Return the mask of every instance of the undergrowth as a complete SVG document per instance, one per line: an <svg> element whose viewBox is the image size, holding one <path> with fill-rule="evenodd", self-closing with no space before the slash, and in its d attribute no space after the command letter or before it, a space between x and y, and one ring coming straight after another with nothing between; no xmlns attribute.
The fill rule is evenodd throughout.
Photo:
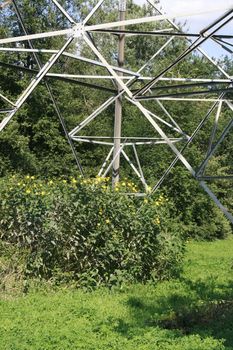
<svg viewBox="0 0 233 350"><path fill-rule="evenodd" d="M117 350L121 349L134 350L233 350L233 324L232 259L233 240L229 239L225 241L189 243L184 264L184 270L180 278L157 283L135 284L122 287L116 287L111 290L104 288L89 292L65 286L57 288L47 283L40 285L33 281L34 286L27 295L10 296L10 291L3 293L0 303L0 350L30 350L50 349L63 350L69 349L86 350Z"/></svg>
<svg viewBox="0 0 233 350"><path fill-rule="evenodd" d="M161 194L154 197L141 199L124 194L129 191L136 192L136 185L126 180L120 183L114 190L105 178L79 179L72 178L68 179L45 180L37 179L32 176L1 179L0 188L0 238L3 243L9 243L26 256L24 274L24 279L37 278L52 280L56 283L68 283L75 280L77 286L90 289L104 285L111 287L125 283L167 279L179 273L184 250L184 240L182 236L182 226L174 214L172 201Z"/></svg>

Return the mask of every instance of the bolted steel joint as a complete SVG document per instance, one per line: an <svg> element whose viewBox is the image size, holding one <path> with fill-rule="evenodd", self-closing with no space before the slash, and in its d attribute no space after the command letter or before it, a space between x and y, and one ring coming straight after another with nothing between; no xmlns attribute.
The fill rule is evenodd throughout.
<svg viewBox="0 0 233 350"><path fill-rule="evenodd" d="M80 24L78 24L74 26L73 29L74 37L77 38L81 37L83 34L84 30L84 26Z"/></svg>

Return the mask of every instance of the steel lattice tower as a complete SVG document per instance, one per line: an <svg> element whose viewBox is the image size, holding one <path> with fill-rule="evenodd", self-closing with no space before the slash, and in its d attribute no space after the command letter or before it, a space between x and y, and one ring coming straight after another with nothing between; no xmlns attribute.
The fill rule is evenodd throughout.
<svg viewBox="0 0 233 350"><path fill-rule="evenodd" d="M154 12L154 16L129 19L125 18L127 7L127 0L119 0L119 20L108 23L91 24L91 20L106 1L98 0L87 16L78 22L57 0L51 0L51 6L55 6L69 23L69 28L34 34L29 33L24 21L24 17L16 0L10 0L0 3L0 11L12 6L22 30L22 36L5 38L0 38L0 52L31 53L36 63L36 70L29 66L25 67L7 62L0 62L1 66L31 73L34 77L16 101L12 101L4 92L0 92L0 98L7 107L0 110L1 115L0 132L3 130L27 100L39 84L43 81L47 89L81 174L83 170L74 145L75 142L86 142L99 145L104 145L109 148L106 158L100 168L98 176L106 176L113 168L113 186L119 179L120 156L124 157L143 184L146 194L148 188L137 150L138 145L157 144L166 144L176 156L161 178L154 186L150 194L157 190L178 161L180 161L233 224L233 217L229 212L220 202L208 185L209 181L233 178L231 174L219 176L205 176L205 169L213 154L229 133L233 125L233 117L227 124L221 134L217 136L218 124L223 106L233 112L233 102L227 98L228 91L233 91L232 78L227 71L223 68L200 47L207 41L213 41L227 52L233 53L231 40L233 35L227 35L219 34L220 29L224 28L233 18L233 8L227 8L223 5L218 8L218 18L198 33L184 33L173 19L182 18L213 12L208 10L197 13L180 13L169 15L163 14L154 0L146 0ZM93 88L111 91L112 96L105 101L72 130L67 130L66 124L47 78L62 79L78 84L82 79L82 84ZM129 35L147 36L153 38L165 36L167 40L138 71L124 68L124 49L125 41ZM163 105L164 101L180 101L190 103L199 101L205 103L213 103L190 136L183 131L179 124ZM137 109L155 131L159 137L155 138L122 137L121 124L123 98ZM198 51L221 75L215 79L208 77L203 78L166 76L172 69L195 51ZM184 151L194 140L199 133L203 126L214 112L215 117L209 139L208 149L204 159L196 170L184 156ZM80 132L112 104L115 104L115 119L114 136L104 137L81 137ZM68 75L49 72L61 57L66 57L106 69L108 76L96 75L88 76L84 74ZM176 38L183 38L188 44L187 48L155 76L145 76L143 73L148 66L154 63L156 59ZM119 39L118 48L118 65L111 65L100 51L92 38L93 33L98 33L104 35L117 35ZM67 51L71 44L81 39L97 59L92 59L79 55L78 50L75 54ZM55 50L50 48L44 49L37 48L35 43L37 39L43 39L61 37L64 41L60 48ZM138 25L146 23L161 23L167 23L167 28L148 32L130 29L132 25ZM152 110L146 108L144 102L154 100L166 115L166 119L158 115ZM170 84L162 86L173 92L166 92L161 95L156 94L160 82ZM172 138L167 136L162 126L168 127L180 136ZM126 151L126 147L132 147L135 157L135 164L131 160ZM102 81L102 86L85 82L85 78L95 80ZM114 81L115 89L108 89L105 85L105 81ZM41 63L40 54L51 55L46 63ZM196 87L208 86L205 90L196 90ZM135 83L141 82L141 87L135 89ZM220 84L222 88L215 89L216 84ZM27 47L22 47L20 43L27 43ZM176 93L177 86L183 92ZM182 148L176 147L182 141ZM215 97L208 97L215 92Z"/></svg>

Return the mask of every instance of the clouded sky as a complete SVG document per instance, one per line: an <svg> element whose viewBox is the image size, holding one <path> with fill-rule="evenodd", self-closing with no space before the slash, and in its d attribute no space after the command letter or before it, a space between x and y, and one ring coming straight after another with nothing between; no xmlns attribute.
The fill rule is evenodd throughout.
<svg viewBox="0 0 233 350"><path fill-rule="evenodd" d="M187 17L187 22L185 28L190 32L198 32L209 24L215 19L225 12L224 8L228 8L233 7L233 0L221 0L223 1L210 0L160 0L160 6L162 6L163 11L168 14L187 13L198 12L215 9L223 8L221 11L217 11L213 13L204 15L200 15L192 17ZM222 55L227 53L221 49L210 42L203 47L212 55L216 54L218 56ZM222 33L229 34L233 34L233 21L232 21L220 31ZM136 3L140 4L146 3L146 0L135 0ZM180 18L181 23L185 21L185 18Z"/></svg>

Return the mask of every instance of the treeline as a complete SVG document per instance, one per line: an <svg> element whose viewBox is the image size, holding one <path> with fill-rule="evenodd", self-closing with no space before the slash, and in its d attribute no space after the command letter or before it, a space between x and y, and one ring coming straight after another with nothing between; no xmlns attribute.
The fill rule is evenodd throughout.
<svg viewBox="0 0 233 350"><path fill-rule="evenodd" d="M5 178L15 173L46 178L65 178L79 175L74 159L44 82L42 82L13 119L0 135L0 175ZM164 183L162 190L174 203L173 210L183 224L187 235L205 238L224 237L230 230L230 226L224 217L181 164L177 164ZM101 90L84 86L78 82L57 80L47 78L68 130L72 129L102 103L111 96L114 85L110 80L103 85L102 81L95 80L94 84L102 86ZM36 72L29 72L27 68L39 69L32 55L27 53L9 53L0 52L1 91L14 102L27 86ZM24 0L17 2L29 33L41 32L61 28L68 28L69 24L63 15L49 1L41 0L35 2ZM166 37L130 36L126 40L126 54L125 67L136 71L165 43ZM138 147L141 164L149 184L153 185L159 179L174 157L169 148L164 145ZM212 103L196 103L175 102L169 103L165 101L164 105L186 133L190 135L210 107ZM200 54L194 53L184 61L172 69L168 76L207 78L223 77L221 73ZM123 100L123 136L159 137L136 108L126 100ZM75 146L86 176L93 177L98 171L108 151L105 147L84 143L76 143ZM90 65L63 55L52 69L50 73L85 74L108 75L102 67ZM200 164L208 148L209 135L214 118L214 113L191 146L187 149L185 155L194 168ZM154 76L185 49L188 44L184 39L176 38L158 57L155 63L148 66L144 74ZM112 105L82 131L80 135L113 135L114 115L114 105ZM232 143L230 137L219 148L218 153L213 157L207 170L212 174L230 171L229 161L232 157ZM11 6L0 12L0 37L24 35ZM93 37L94 42L111 64L117 65L117 37L95 33ZM118 19L117 1L107 1L91 20L92 23L101 23ZM61 1L67 10L79 19L85 17L95 1ZM216 194L232 209L233 193L229 183L225 181L212 186ZM49 38L34 41L35 48L59 49L65 38ZM149 5L142 8L128 1L128 18L152 15L153 11ZM78 50L76 41L69 49L69 53L77 54L93 59L97 59L85 44L79 41ZM223 129L230 117L230 112L223 106L219 127L219 132ZM140 25L141 30L156 30L166 28L166 23ZM133 172L122 159L121 178L131 178ZM154 113L166 118L163 110L151 100L146 106L153 108ZM233 70L231 61L224 57L219 63L225 67L230 74ZM45 63L50 55L39 53L40 62ZM169 137L177 137L173 130L163 127ZM133 150L127 149L129 156L133 158ZM4 101L0 101L0 108L6 108ZM136 83L135 89L143 85ZM93 84L90 78L85 82ZM23 47L29 47L27 41ZM131 28L139 29L135 25ZM18 69L20 64L23 69Z"/></svg>

